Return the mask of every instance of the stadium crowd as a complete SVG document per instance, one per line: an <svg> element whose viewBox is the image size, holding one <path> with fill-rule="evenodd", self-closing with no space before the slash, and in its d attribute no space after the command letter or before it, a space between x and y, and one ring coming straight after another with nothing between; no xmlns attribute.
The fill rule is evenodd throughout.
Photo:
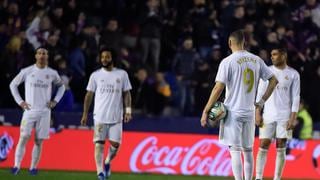
<svg viewBox="0 0 320 180"><path fill-rule="evenodd" d="M66 93L56 109L60 111L81 111L82 103L89 75L99 67L98 54L100 48L105 47L113 48L117 53L117 66L126 70L133 84L133 104L135 112L150 115L171 115L198 116L201 112L211 91L220 61L230 53L226 42L230 32L240 28L244 29L247 41L246 48L250 51L259 55L270 66L270 51L274 46L282 45L287 48L289 56L289 64L301 74L301 95L315 122L320 120L320 63L320 4L315 0L255 0L223 0L219 1L209 0L98 0L91 1L81 0L0 0L0 83L0 108L12 108L17 107L9 91L9 84L12 79L22 68L34 63L34 49L44 45L49 51L49 65L57 70L61 76L66 86Z"/></svg>

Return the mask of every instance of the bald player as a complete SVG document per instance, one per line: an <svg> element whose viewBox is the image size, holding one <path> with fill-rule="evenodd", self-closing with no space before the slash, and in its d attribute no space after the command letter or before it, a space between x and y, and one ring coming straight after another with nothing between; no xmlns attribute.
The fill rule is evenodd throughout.
<svg viewBox="0 0 320 180"><path fill-rule="evenodd" d="M253 158L253 147L255 127L255 110L261 108L272 92L278 82L274 75L268 68L261 58L249 52L244 49L244 35L241 29L231 33L228 40L228 45L232 52L232 54L227 57L220 63L216 79L216 83L212 91L208 101L203 111L201 119L201 125L205 127L210 109L220 96L226 86L226 95L224 103L228 111L228 114L224 121L224 124L220 124L219 142L229 147L231 158L233 174L236 180L243 180L243 168L244 170L244 180L252 180L254 163ZM259 102L255 104L256 89L257 89L259 78L270 81L269 82L267 89ZM241 154L243 154L244 164L242 164Z"/></svg>

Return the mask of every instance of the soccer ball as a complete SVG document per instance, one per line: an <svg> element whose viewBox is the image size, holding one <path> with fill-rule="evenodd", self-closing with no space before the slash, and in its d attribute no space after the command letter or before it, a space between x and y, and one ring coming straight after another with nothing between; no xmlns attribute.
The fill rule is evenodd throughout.
<svg viewBox="0 0 320 180"><path fill-rule="evenodd" d="M208 114L207 126L208 125L210 127L214 127L218 125L220 121L221 120L225 118L227 114L227 110L223 103L218 101L213 105Z"/></svg>

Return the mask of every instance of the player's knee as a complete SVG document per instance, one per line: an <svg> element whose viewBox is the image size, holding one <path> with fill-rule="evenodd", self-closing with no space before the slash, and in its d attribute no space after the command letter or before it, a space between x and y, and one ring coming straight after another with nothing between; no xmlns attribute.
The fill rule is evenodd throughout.
<svg viewBox="0 0 320 180"><path fill-rule="evenodd" d="M261 140L260 143L260 148L267 149L269 149L270 143L271 145L271 140Z"/></svg>
<svg viewBox="0 0 320 180"><path fill-rule="evenodd" d="M120 144L119 142L111 141L109 141L112 147L113 146L115 148L119 148Z"/></svg>
<svg viewBox="0 0 320 180"><path fill-rule="evenodd" d="M282 148L286 147L286 139L276 139L276 148Z"/></svg>
<svg viewBox="0 0 320 180"><path fill-rule="evenodd" d="M229 150L235 152L239 151L240 153L242 149L240 148L242 147L230 146L229 146Z"/></svg>
<svg viewBox="0 0 320 180"><path fill-rule="evenodd" d="M252 152L253 150L253 148L251 147L243 147L242 150L244 152Z"/></svg>
<svg viewBox="0 0 320 180"><path fill-rule="evenodd" d="M43 140L41 139L35 139L35 145L40 146L42 145Z"/></svg>
<svg viewBox="0 0 320 180"><path fill-rule="evenodd" d="M26 142L30 139L30 135L22 135L21 137L20 135L19 141Z"/></svg>
<svg viewBox="0 0 320 180"><path fill-rule="evenodd" d="M100 144L104 145L105 143L105 141L95 141L96 144Z"/></svg>

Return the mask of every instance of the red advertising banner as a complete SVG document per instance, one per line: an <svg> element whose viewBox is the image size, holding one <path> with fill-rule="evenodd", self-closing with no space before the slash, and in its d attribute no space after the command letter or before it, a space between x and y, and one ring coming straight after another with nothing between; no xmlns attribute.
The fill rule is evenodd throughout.
<svg viewBox="0 0 320 180"><path fill-rule="evenodd" d="M227 148L218 143L217 136L210 135L155 133L129 132L124 132L123 141L119 153L112 163L112 170L116 172L143 172L167 174L198 175L225 176L232 176L230 155ZM56 134L51 134L51 138L44 143L42 156L39 165L39 169L69 170L88 171L95 171L94 154L94 145L92 141L93 132L90 130L65 130ZM320 179L320 141L316 140L302 141L294 140L289 143L290 149L287 155L285 169L282 177L297 179L307 178L314 179ZM12 167L14 159L14 152L19 136L19 127L6 127L2 126L0 129L0 167ZM272 177L274 171L276 152L273 144L268 154L268 158L265 173L265 177ZM22 168L28 168L30 164L32 146L33 144L32 139L27 145L25 157L22 164ZM256 139L255 150L255 156L258 148L258 139Z"/></svg>

